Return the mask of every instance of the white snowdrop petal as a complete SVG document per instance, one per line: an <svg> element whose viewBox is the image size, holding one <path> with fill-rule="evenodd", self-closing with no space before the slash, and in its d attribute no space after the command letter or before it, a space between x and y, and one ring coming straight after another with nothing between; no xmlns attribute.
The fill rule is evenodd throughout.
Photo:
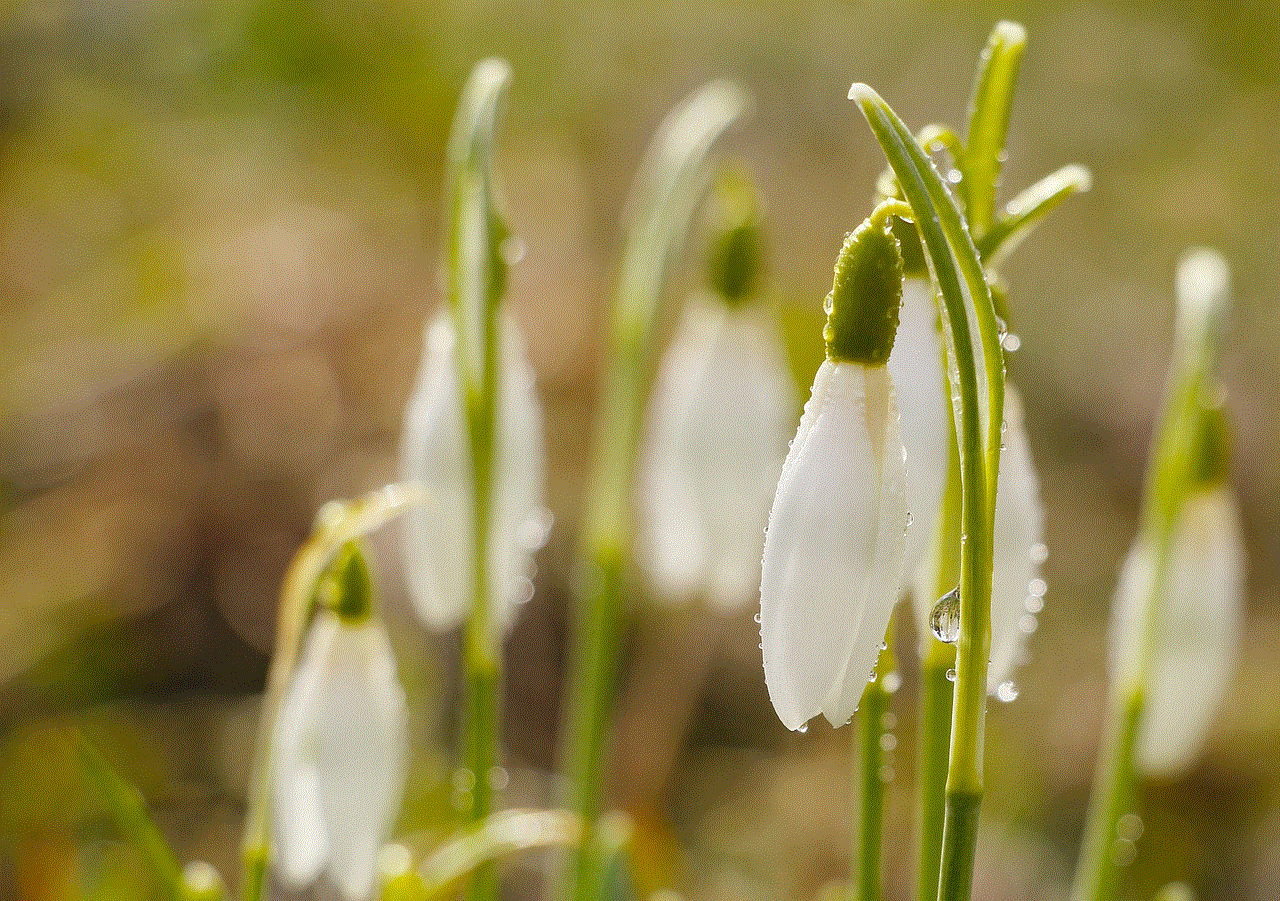
<svg viewBox="0 0 1280 901"><path fill-rule="evenodd" d="M329 611L322 611L312 625L273 734L273 814L275 821L276 864L281 880L291 888L304 889L324 872L349 901L359 901L370 896L374 882L374 856L396 818L403 789L407 715L404 694L396 678L394 660L384 629L373 619L358 625L345 624Z"/></svg>
<svg viewBox="0 0 1280 901"><path fill-rule="evenodd" d="M305 649L273 728L272 743L273 777L274 863L281 881L291 888L305 888L321 874L328 858L329 846L325 827L316 757L316 725L324 688L322 660L327 654L336 630L334 622L321 620L311 629Z"/></svg>
<svg viewBox="0 0 1280 901"><path fill-rule="evenodd" d="M724 316L714 309L692 303L684 314L673 341L661 361L651 390L644 437L641 442L636 485L637 532L636 537L637 561L663 599L677 600L697 592L701 587L708 560L707 539L697 500L693 476L687 465L686 439L697 427L699 387L709 363L711 348Z"/></svg>
<svg viewBox="0 0 1280 901"><path fill-rule="evenodd" d="M788 728L796 729L820 712L845 674L858 628L865 616L865 605L879 531L880 482L879 473L882 433L874 438L868 421L866 368L856 364L824 361L815 378L813 389L779 482L763 554L761 592L762 638L766 684L779 717Z"/></svg>
<svg viewBox="0 0 1280 901"><path fill-rule="evenodd" d="M538 524L547 515L544 507L545 457L541 409L536 396L534 373L525 353L523 340L513 319L504 315L500 320L500 385L496 428L497 440L493 492L493 531L489 550L490 590L493 606L493 626L503 635L511 628L519 602L527 599L534 554L545 539L545 527Z"/></svg>
<svg viewBox="0 0 1280 901"><path fill-rule="evenodd" d="M1011 677L1024 649L1028 636L1020 626L1032 582L1039 575L1040 563L1033 557L1032 548L1043 542L1043 513L1039 496L1038 482L1031 459L1024 424L1021 400L1015 388L1006 382L1004 448L1001 453L994 526L990 662L988 672L988 693L995 693L1000 684Z"/></svg>
<svg viewBox="0 0 1280 901"><path fill-rule="evenodd" d="M407 715L404 694L396 678L393 658L383 627L371 621L357 626L341 627L327 662L328 683L317 731L317 766L330 849L327 870L330 879L349 901L367 898L373 888L377 850L386 838L397 814L403 789Z"/></svg>
<svg viewBox="0 0 1280 901"><path fill-rule="evenodd" d="M899 328L887 366L894 384L901 411L901 437L907 453L906 498L912 522L906 537L905 571L912 582L914 606L920 634L928 635L927 619L933 605L936 586L935 531L947 473L950 420L937 307L929 280L908 279L904 285Z"/></svg>
<svg viewBox="0 0 1280 901"><path fill-rule="evenodd" d="M676 337L661 364L652 395L637 484L638 559L662 594L676 598L703 591L714 606L732 611L754 596L758 584L761 537L785 454L794 402L791 380L770 324L751 309L728 310L720 301L690 303Z"/></svg>
<svg viewBox="0 0 1280 901"><path fill-rule="evenodd" d="M466 426L456 359L456 336L449 316L441 314L427 327L423 365L407 411L400 458L402 480L420 483L426 496L423 504L412 507L404 516L402 549L407 586L418 613L431 628L444 631L457 625L463 620L470 599L473 519L470 464L467 452Z"/></svg>
<svg viewBox="0 0 1280 901"><path fill-rule="evenodd" d="M868 583L863 616L859 623L844 677L824 706L824 714L833 725L838 726L848 722L859 704L886 635L890 618L901 590L907 527L905 472L898 414L891 378L884 369L868 370L868 405L886 409L884 435L880 455L881 470L876 553ZM884 398L878 404L872 399L877 396Z"/></svg>
<svg viewBox="0 0 1280 901"><path fill-rule="evenodd" d="M1166 597L1162 601L1144 712L1136 750L1138 767L1148 775L1172 775L1186 769L1200 752L1232 680L1239 646L1243 612L1243 547L1235 501L1228 487L1197 492L1187 499L1171 545Z"/></svg>
<svg viewBox="0 0 1280 901"><path fill-rule="evenodd" d="M455 331L449 316L441 314L428 328L423 368L407 411L401 454L401 478L422 484L427 500L406 513L402 547L408 588L420 615L431 628L447 631L465 619L472 592L474 518L471 470L461 384L457 372ZM533 373L524 353L522 338L513 319L504 312L498 316L499 382L495 420L496 444L491 501L492 525L488 549L489 587L495 631L509 630L517 602L527 596L532 557L541 542L528 538L547 515L543 506L545 456L540 408L535 394Z"/></svg>

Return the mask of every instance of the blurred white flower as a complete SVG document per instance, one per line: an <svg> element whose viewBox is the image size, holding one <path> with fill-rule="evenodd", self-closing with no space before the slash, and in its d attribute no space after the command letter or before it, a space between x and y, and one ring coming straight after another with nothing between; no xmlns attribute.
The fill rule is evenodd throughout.
<svg viewBox="0 0 1280 901"><path fill-rule="evenodd" d="M786 452L794 408L794 389L772 323L757 310L741 306L733 308L711 297L690 304L658 370L650 402L637 479L637 559L661 595L675 600L703 592L716 607L729 612L752 599L759 583L761 539Z"/></svg>
<svg viewBox="0 0 1280 901"><path fill-rule="evenodd" d="M857 707L878 656L901 585L907 513L904 489L904 454L892 381L885 367L827 359L818 370L798 430L783 467L765 541L761 589L761 633L766 685L778 716L789 729L799 729L820 712L835 726L847 722Z"/></svg>
<svg viewBox="0 0 1280 901"><path fill-rule="evenodd" d="M907 534L906 567L919 634L930 639L929 617L937 600L936 528L947 474L950 421L937 308L928 282L912 278L905 283L898 335L888 362L902 409L901 431L907 451L907 497L913 524ZM1006 381L1004 434L999 471L994 529L990 664L988 671L988 692L995 693L1019 664L1035 621L1027 606L1038 609L1045 589L1039 575L1044 558L1043 515L1036 476L1026 437L1020 396L1012 384Z"/></svg>
<svg viewBox="0 0 1280 901"><path fill-rule="evenodd" d="M327 609L317 612L273 732L273 804L276 865L281 882L294 889L306 888L324 873L347 901L362 901L370 896L374 887L376 854L397 817L404 781L407 712L404 693L396 677L395 662L384 630L375 618L350 623Z"/></svg>
<svg viewBox="0 0 1280 901"><path fill-rule="evenodd" d="M1150 667L1136 749L1136 764L1147 775L1173 775L1185 769L1199 753L1233 677L1241 633L1243 610L1243 548L1236 502L1229 487L1221 484L1195 489L1185 500L1171 539L1164 591L1151 607L1157 619L1150 627L1152 639ZM1111 663L1114 676L1120 680L1136 678L1142 657L1146 609L1155 576L1155 555L1150 542L1139 538L1125 562L1117 588L1111 643Z"/></svg>
<svg viewBox="0 0 1280 901"><path fill-rule="evenodd" d="M421 484L426 498L405 515L402 551L407 583L418 613L429 626L442 631L455 627L466 617L472 595L474 508L469 441L458 365L456 331L448 315L440 315L427 327L423 362L407 411L400 460L402 480ZM504 314L498 317L498 382L488 561L491 622L496 634L504 635L513 623L516 605L532 596L533 555L546 540L551 516L544 506L544 454L541 413L535 393L533 372L524 354L522 338L513 319Z"/></svg>

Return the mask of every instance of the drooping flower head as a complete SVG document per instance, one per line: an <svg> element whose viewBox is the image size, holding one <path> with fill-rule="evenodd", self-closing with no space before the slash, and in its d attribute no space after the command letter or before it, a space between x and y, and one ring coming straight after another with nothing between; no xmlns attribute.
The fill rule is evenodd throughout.
<svg viewBox="0 0 1280 901"><path fill-rule="evenodd" d="M902 289L902 262L897 240L878 214L847 237L836 265L834 288L828 299L827 358L819 368L795 438L783 466L764 547L761 589L761 631L766 683L778 716L788 728L799 729L820 712L834 725L846 723L856 709L876 661L901 584L907 522L904 456L892 381L885 366L893 344Z"/></svg>
<svg viewBox="0 0 1280 901"><path fill-rule="evenodd" d="M1244 611L1244 552L1237 504L1228 480L1228 432L1221 391L1212 374L1212 350L1229 295L1229 275L1225 261L1215 251L1200 248L1184 255L1177 277L1179 313L1168 411L1155 447L1144 509L1144 526L1123 566L1112 611L1111 666L1115 684L1142 695L1142 712L1134 745L1137 769L1149 775L1174 775L1188 767L1201 749L1230 684L1238 651Z"/></svg>
<svg viewBox="0 0 1280 901"><path fill-rule="evenodd" d="M463 392L458 367L456 331L450 318L442 315L427 326L422 367L406 413L400 458L402 480L420 484L424 500L405 514L403 552L405 574L412 599L421 618L435 630L455 628L466 617L473 584L474 491ZM518 604L532 596L533 555L546 540L550 516L543 504L544 458L541 414L534 388L534 380L515 321L505 314L500 317L494 474L491 491L488 566L491 625L497 635L504 635L512 623Z"/></svg>
<svg viewBox="0 0 1280 901"><path fill-rule="evenodd" d="M730 196L732 187L717 191L715 207L721 211L712 243L710 280L713 290L694 299L686 307L674 338L659 365L649 405L637 476L637 560L664 599L678 600L700 593L721 611L735 610L749 599L759 582L760 539L785 455L794 406L793 385L773 320L753 302L760 252L755 204Z"/></svg>
<svg viewBox="0 0 1280 901"><path fill-rule="evenodd" d="M324 874L346 901L363 901L374 889L376 855L397 816L403 788L407 718L405 699L385 630L371 612L369 577L364 561L354 545L346 545L339 554L319 589L320 607L308 631L303 651L273 730L273 812L277 873L290 888L303 889Z"/></svg>

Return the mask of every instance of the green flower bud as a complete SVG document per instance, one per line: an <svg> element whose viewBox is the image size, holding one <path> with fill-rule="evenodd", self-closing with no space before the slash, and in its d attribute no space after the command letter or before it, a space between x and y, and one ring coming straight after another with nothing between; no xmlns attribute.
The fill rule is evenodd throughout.
<svg viewBox="0 0 1280 901"><path fill-rule="evenodd" d="M759 204L750 184L744 176L731 174L721 177L711 200L712 235L710 242L708 265L708 280L711 287L729 306L737 306L754 295L758 288L763 261L763 244L760 233Z"/></svg>
<svg viewBox="0 0 1280 901"><path fill-rule="evenodd" d="M336 553L317 584L315 596L317 606L331 610L346 623L355 624L367 619L372 609L371 581L367 563L355 542L347 542Z"/></svg>
<svg viewBox="0 0 1280 901"><path fill-rule="evenodd" d="M1230 440L1226 415L1221 405L1203 408L1199 418L1192 451L1192 464L1190 486L1194 488L1208 488L1223 484L1229 475Z"/></svg>
<svg viewBox="0 0 1280 901"><path fill-rule="evenodd" d="M828 360L856 362L869 366L883 366L890 356L898 325L903 283L903 260L900 243L890 227L890 217L883 206L846 238L836 263L833 288L826 301L828 321L824 331Z"/></svg>

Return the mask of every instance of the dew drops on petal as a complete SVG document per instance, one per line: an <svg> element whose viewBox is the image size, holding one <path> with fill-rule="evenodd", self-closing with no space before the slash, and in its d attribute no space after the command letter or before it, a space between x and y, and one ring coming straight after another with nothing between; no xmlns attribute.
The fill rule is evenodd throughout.
<svg viewBox="0 0 1280 901"><path fill-rule="evenodd" d="M886 752L893 751L897 746L897 737L891 733L887 732L880 736L879 743L881 750Z"/></svg>
<svg viewBox="0 0 1280 901"><path fill-rule="evenodd" d="M955 682L957 677L956 669L950 668L945 672L946 679L950 682Z"/></svg>
<svg viewBox="0 0 1280 901"><path fill-rule="evenodd" d="M1028 585L1029 594L1034 597L1043 597L1047 590L1047 584L1044 579L1038 577L1031 580Z"/></svg>
<svg viewBox="0 0 1280 901"><path fill-rule="evenodd" d="M1024 607L1027 612L1033 614L1037 614L1043 610L1044 602L1042 597L1032 595L1027 597L1024 603Z"/></svg>
<svg viewBox="0 0 1280 901"><path fill-rule="evenodd" d="M1048 549L1046 544L1042 543L1037 543L1032 545L1029 551L1030 559L1036 563L1044 563L1048 557Z"/></svg>
<svg viewBox="0 0 1280 901"><path fill-rule="evenodd" d="M881 687L884 692L888 694L894 694L901 686L902 680L900 675L896 670L885 674L881 681Z"/></svg>
<svg viewBox="0 0 1280 901"><path fill-rule="evenodd" d="M1039 625L1037 619L1032 613L1024 613L1019 620L1019 629L1025 634L1029 635L1034 633Z"/></svg>
<svg viewBox="0 0 1280 901"><path fill-rule="evenodd" d="M799 726L795 731L801 734L804 734L808 732L809 728L808 724L806 723Z"/></svg>

